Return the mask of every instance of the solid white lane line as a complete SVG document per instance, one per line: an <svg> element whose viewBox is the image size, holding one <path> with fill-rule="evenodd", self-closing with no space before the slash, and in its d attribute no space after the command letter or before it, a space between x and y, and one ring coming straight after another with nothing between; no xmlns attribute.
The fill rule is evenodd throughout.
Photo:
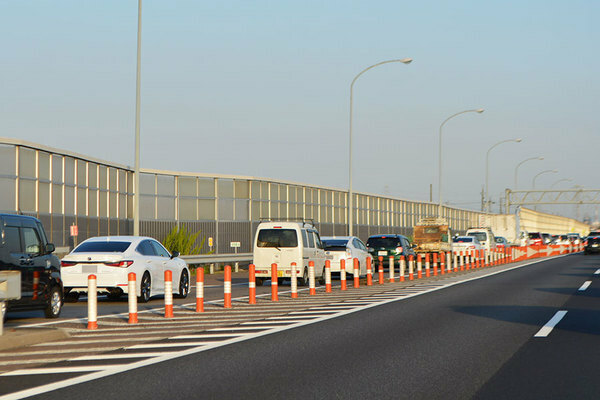
<svg viewBox="0 0 600 400"><path fill-rule="evenodd" d="M554 328L562 319L567 314L567 310L561 310L556 313L534 336L535 337L546 337L551 333Z"/></svg>
<svg viewBox="0 0 600 400"><path fill-rule="evenodd" d="M119 367L119 365L102 365L100 366L90 366L68 367L42 368L36 368L21 370L17 370L4 373L0 375L1 376L35 375L45 374L66 373L92 372L115 368Z"/></svg>
<svg viewBox="0 0 600 400"><path fill-rule="evenodd" d="M599 269L595 271L594 274L595 275L600 275L600 269Z"/></svg>
<svg viewBox="0 0 600 400"><path fill-rule="evenodd" d="M196 339L217 338L223 338L230 339L228 338L243 336L243 334L237 334L234 333L230 334L202 334L186 335L182 335L168 338L171 340L192 339Z"/></svg>
<svg viewBox="0 0 600 400"><path fill-rule="evenodd" d="M190 342L168 343L164 343L144 344L136 345L125 348L126 350L131 349L146 349L157 348L180 347L195 347L202 346L208 344L214 344L214 341L200 341L198 342Z"/></svg>
<svg viewBox="0 0 600 400"><path fill-rule="evenodd" d="M587 281L577 290L580 291L584 291L591 285L592 281Z"/></svg>
<svg viewBox="0 0 600 400"><path fill-rule="evenodd" d="M121 354L123 353L115 354L106 354L94 355L82 356L70 359L67 361L85 361L98 360L117 359L140 358L145 358L152 357L161 356L165 354L164 352L148 352L146 353L131 353Z"/></svg>

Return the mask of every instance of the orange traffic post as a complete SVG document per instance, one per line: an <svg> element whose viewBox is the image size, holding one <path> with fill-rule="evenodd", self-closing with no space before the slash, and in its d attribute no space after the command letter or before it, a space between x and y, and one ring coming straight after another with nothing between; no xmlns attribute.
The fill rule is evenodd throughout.
<svg viewBox="0 0 600 400"><path fill-rule="evenodd" d="M345 259L341 259L340 262L340 280L341 290L343 291L347 290L346 277L345 263Z"/></svg>
<svg viewBox="0 0 600 400"><path fill-rule="evenodd" d="M360 269L359 262L358 258L354 258L353 261L353 274L354 288L359 288Z"/></svg>
<svg viewBox="0 0 600 400"><path fill-rule="evenodd" d="M453 257L453 270L454 272L458 272L458 253L456 252L454 252Z"/></svg>
<svg viewBox="0 0 600 400"><path fill-rule="evenodd" d="M331 278L331 265L330 260L326 260L325 265L325 277L326 289L326 293L331 293L332 291Z"/></svg>
<svg viewBox="0 0 600 400"><path fill-rule="evenodd" d="M437 276L438 275L437 266L438 253L433 253L433 276Z"/></svg>
<svg viewBox="0 0 600 400"><path fill-rule="evenodd" d="M389 267L389 282L395 282L395 260L394 256L390 256L388 257ZM403 281L403 277L402 264L400 266L400 281ZM403 256L401 256L401 261L403 258ZM399 262L402 263L402 261Z"/></svg>
<svg viewBox="0 0 600 400"><path fill-rule="evenodd" d="M400 282L404 282L405 281L406 265L406 261L404 256L402 255L400 258L399 265L400 263L399 273L400 279L399 277Z"/></svg>
<svg viewBox="0 0 600 400"><path fill-rule="evenodd" d="M134 324L138 323L137 301L136 290L136 275L133 271L128 274L128 303L129 315L128 324Z"/></svg>
<svg viewBox="0 0 600 400"><path fill-rule="evenodd" d="M297 269L297 265L294 261L291 264L291 270L292 268L291 275L291 298L298 298L297 283L297 276L298 272Z"/></svg>
<svg viewBox="0 0 600 400"><path fill-rule="evenodd" d="M445 252L441 252L440 257L440 270L442 275L445 274Z"/></svg>
<svg viewBox="0 0 600 400"><path fill-rule="evenodd" d="M231 293L231 284L232 274L231 267L230 265L226 265L224 271L224 308L232 308Z"/></svg>
<svg viewBox="0 0 600 400"><path fill-rule="evenodd" d="M277 264L272 262L271 267L271 300L274 301L278 301L278 277Z"/></svg>
<svg viewBox="0 0 600 400"><path fill-rule="evenodd" d="M88 311L88 321L87 330L94 330L98 328L97 321L97 277L92 274L88 276L88 295L87 299Z"/></svg>
<svg viewBox="0 0 600 400"><path fill-rule="evenodd" d="M460 271L464 271L464 253L461 249L460 254Z"/></svg>
<svg viewBox="0 0 600 400"><path fill-rule="evenodd" d="M426 277L430 277L430 253L426 253L425 256L425 263Z"/></svg>
<svg viewBox="0 0 600 400"><path fill-rule="evenodd" d="M379 256L378 259L379 263L378 278L378 283L383 285L384 281L383 260L383 256Z"/></svg>
<svg viewBox="0 0 600 400"><path fill-rule="evenodd" d="M408 265L409 269L409 280L414 280L414 257L411 253L411 255L409 255L409 261Z"/></svg>
<svg viewBox="0 0 600 400"><path fill-rule="evenodd" d="M419 254L417 254L417 279L421 279L422 277L422 256L419 252Z"/></svg>
<svg viewBox="0 0 600 400"><path fill-rule="evenodd" d="M371 257L367 257L366 261L367 263L367 286L372 286L373 282L372 281L372 261Z"/></svg>
<svg viewBox="0 0 600 400"><path fill-rule="evenodd" d="M315 270L314 261L309 261L309 295L316 295L315 278Z"/></svg>
<svg viewBox="0 0 600 400"><path fill-rule="evenodd" d="M256 304L256 284L255 269L255 265L250 263L249 268L249 282L248 280L249 288L249 304Z"/></svg>
<svg viewBox="0 0 600 400"><path fill-rule="evenodd" d="M164 298L165 303L164 318L173 318L173 298L172 275L172 270L165 270L164 275L164 291L165 289Z"/></svg>
<svg viewBox="0 0 600 400"><path fill-rule="evenodd" d="M204 267L197 267L196 270L196 312L204 312Z"/></svg>

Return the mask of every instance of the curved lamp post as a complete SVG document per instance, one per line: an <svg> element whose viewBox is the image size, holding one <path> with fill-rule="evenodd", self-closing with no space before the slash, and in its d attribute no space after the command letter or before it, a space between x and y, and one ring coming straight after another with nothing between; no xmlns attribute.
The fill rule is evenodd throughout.
<svg viewBox="0 0 600 400"><path fill-rule="evenodd" d="M541 175L547 173L556 173L559 171L555 169L553 170L546 170L541 172L534 176L533 180L532 181L532 188L535 189L535 183L537 178Z"/></svg>
<svg viewBox="0 0 600 400"><path fill-rule="evenodd" d="M552 184L551 187L552 188L556 185L561 182L573 181L573 179L569 178L565 178L561 179Z"/></svg>
<svg viewBox="0 0 600 400"><path fill-rule="evenodd" d="M139 236L140 216L140 92L141 70L141 34L142 12L142 0L138 0L138 19L137 42L137 56L136 79L136 100L135 123L135 156L134 179L134 194L133 217L134 221L133 228L133 236Z"/></svg>
<svg viewBox="0 0 600 400"><path fill-rule="evenodd" d="M489 148L486 154L486 170L485 193L486 202L485 203L486 207L485 212L489 212L490 201L488 192L489 180L489 154L492 149L501 144L509 142L514 142L519 143L523 140L520 138L516 139L509 139L501 141L495 144Z"/></svg>
<svg viewBox="0 0 600 400"><path fill-rule="evenodd" d="M443 121L439 128L439 156L438 163L439 167L438 176L439 181L438 182L439 199L438 212L438 217L441 217L442 213L442 129L445 124L451 119L459 115L466 113L473 112L480 113L484 112L484 108L474 109L462 111L452 115Z"/></svg>
<svg viewBox="0 0 600 400"><path fill-rule="evenodd" d="M514 190L517 190L517 176L518 168L523 164L528 161L533 160L544 160L544 157L538 156L540 157L534 157L528 158L522 161L516 166L514 176Z"/></svg>
<svg viewBox="0 0 600 400"><path fill-rule="evenodd" d="M401 63L408 64L412 62L412 58L406 58L402 59L396 59L384 61L370 66L366 68L356 75L352 81L350 87L350 102L349 125L349 179L348 202L348 235L353 236L353 202L352 179L352 171L353 137L352 132L353 110L353 87L355 82L362 74L371 69L384 64L400 62Z"/></svg>

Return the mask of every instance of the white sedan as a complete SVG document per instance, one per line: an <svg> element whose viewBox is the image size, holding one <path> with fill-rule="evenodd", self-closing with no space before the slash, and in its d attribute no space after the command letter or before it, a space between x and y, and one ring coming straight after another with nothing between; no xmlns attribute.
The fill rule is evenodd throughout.
<svg viewBox="0 0 600 400"><path fill-rule="evenodd" d="M452 248L453 253L459 253L462 251L467 252L473 250L481 250L484 248L476 237L472 236L458 236L453 239Z"/></svg>
<svg viewBox="0 0 600 400"><path fill-rule="evenodd" d="M152 296L164 294L164 275L166 270L171 270L173 282L173 292L182 298L188 297L190 282L190 273L185 261L179 258L177 252L170 254L160 242L148 237L126 236L109 236L107 237L96 237L85 240L70 253L61 260L61 272L65 294L87 291L88 279L89 274L96 274L98 292L106 291L112 297L117 298L128 292L128 274L133 271L136 275L136 294L141 302L147 302Z"/></svg>
<svg viewBox="0 0 600 400"><path fill-rule="evenodd" d="M359 275L366 275L366 267L367 263L366 259L370 257L366 246L358 237L352 236L343 236L339 237L323 237L321 238L325 251L326 259L330 261L331 269L331 273L339 273L341 269L340 266L340 260L345 259L345 269L347 274L353 275L353 259L357 258L359 262Z"/></svg>

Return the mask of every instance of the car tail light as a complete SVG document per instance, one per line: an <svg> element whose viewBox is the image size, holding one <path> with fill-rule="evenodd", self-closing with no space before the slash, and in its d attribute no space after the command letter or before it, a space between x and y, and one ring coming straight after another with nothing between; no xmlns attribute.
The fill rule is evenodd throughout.
<svg viewBox="0 0 600 400"><path fill-rule="evenodd" d="M475 249L475 246L472 245L467 248L469 249Z"/></svg>
<svg viewBox="0 0 600 400"><path fill-rule="evenodd" d="M403 249L402 247L397 247L396 249L396 253L402 253Z"/></svg>
<svg viewBox="0 0 600 400"><path fill-rule="evenodd" d="M126 268L133 264L133 261L129 260L123 260L125 261L111 262L105 262L103 263L107 266L116 267L121 267Z"/></svg>
<svg viewBox="0 0 600 400"><path fill-rule="evenodd" d="M78 262L62 261L61 262L61 267L66 267L75 266L77 263Z"/></svg>

